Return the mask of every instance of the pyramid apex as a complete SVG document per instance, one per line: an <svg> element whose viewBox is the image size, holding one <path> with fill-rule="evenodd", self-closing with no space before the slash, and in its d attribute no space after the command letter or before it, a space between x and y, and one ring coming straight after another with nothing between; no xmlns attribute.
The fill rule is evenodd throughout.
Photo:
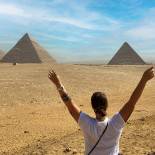
<svg viewBox="0 0 155 155"><path fill-rule="evenodd" d="M24 41L25 43L25 39L26 40L32 41L32 39L28 33L25 33L21 38L19 41L22 42Z"/></svg>
<svg viewBox="0 0 155 155"><path fill-rule="evenodd" d="M25 33L23 37L29 37L29 34L27 33Z"/></svg>
<svg viewBox="0 0 155 155"><path fill-rule="evenodd" d="M126 41L122 44L124 45L128 45L130 44Z"/></svg>

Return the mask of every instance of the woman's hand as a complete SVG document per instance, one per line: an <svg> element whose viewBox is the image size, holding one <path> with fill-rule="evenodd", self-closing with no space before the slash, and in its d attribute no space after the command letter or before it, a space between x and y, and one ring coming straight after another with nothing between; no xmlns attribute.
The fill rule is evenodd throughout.
<svg viewBox="0 0 155 155"><path fill-rule="evenodd" d="M49 71L48 78L54 83L57 88L61 87L61 83L59 77L55 72L56 71L53 70Z"/></svg>
<svg viewBox="0 0 155 155"><path fill-rule="evenodd" d="M142 81L143 80L146 82L152 79L155 75L154 71L154 67L153 66L151 67L145 71L142 77Z"/></svg>

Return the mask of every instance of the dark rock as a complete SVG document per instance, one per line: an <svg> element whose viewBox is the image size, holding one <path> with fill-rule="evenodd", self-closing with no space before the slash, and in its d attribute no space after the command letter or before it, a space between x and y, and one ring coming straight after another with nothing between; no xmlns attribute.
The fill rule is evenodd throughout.
<svg viewBox="0 0 155 155"><path fill-rule="evenodd" d="M24 133L28 133L30 132L25 130Z"/></svg>
<svg viewBox="0 0 155 155"><path fill-rule="evenodd" d="M63 152L66 152L64 153L69 152L72 150L70 149L72 148L69 147L65 148Z"/></svg>

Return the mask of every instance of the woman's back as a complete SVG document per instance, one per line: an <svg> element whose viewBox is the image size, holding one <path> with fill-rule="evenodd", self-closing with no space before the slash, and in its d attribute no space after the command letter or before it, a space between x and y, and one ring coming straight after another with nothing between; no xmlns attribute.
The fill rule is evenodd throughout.
<svg viewBox="0 0 155 155"><path fill-rule="evenodd" d="M82 112L81 112L78 123L79 123L80 127L83 132L85 141L85 154L89 154L88 153L94 146L98 140L100 136L106 127L106 126L108 122L108 126L103 136L98 144L91 154L94 155L118 155L119 151L119 140L125 123L123 119L119 113L117 113L110 119L109 119L106 117L104 121L97 121L97 120Z"/></svg>

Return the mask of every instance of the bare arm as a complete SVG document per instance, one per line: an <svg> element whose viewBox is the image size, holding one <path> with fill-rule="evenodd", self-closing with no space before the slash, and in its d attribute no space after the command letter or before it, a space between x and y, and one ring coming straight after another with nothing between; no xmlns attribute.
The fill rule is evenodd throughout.
<svg viewBox="0 0 155 155"><path fill-rule="evenodd" d="M69 112L70 112L71 116L76 120L77 123L80 115L80 109L72 100L69 96L63 85L61 83L59 78L53 70L51 71L50 71L48 76L50 80L54 83L59 93L61 98L67 107Z"/></svg>
<svg viewBox="0 0 155 155"><path fill-rule="evenodd" d="M152 66L151 68L147 69L144 73L140 81L132 94L128 102L124 105L120 111L120 113L125 122L127 122L127 121L134 110L134 108L137 102L142 94L143 91L147 82L154 77L154 71Z"/></svg>

